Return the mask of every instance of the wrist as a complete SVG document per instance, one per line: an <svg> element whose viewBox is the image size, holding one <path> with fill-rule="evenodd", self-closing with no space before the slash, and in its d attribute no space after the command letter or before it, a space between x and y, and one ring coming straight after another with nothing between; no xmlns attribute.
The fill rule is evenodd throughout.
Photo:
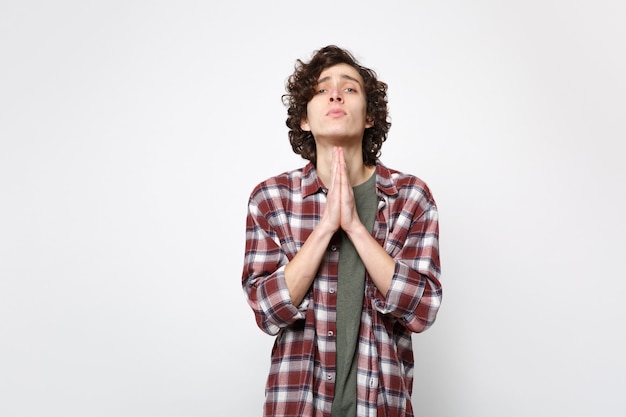
<svg viewBox="0 0 626 417"><path fill-rule="evenodd" d="M348 237L352 240L359 238L359 236L369 236L369 233L365 227L359 219L355 218L349 225L343 228L344 232L348 235Z"/></svg>
<svg viewBox="0 0 626 417"><path fill-rule="evenodd" d="M330 239L338 229L338 227L334 227L331 222L330 222L324 218L323 217L314 229L314 232L322 237L326 236Z"/></svg>

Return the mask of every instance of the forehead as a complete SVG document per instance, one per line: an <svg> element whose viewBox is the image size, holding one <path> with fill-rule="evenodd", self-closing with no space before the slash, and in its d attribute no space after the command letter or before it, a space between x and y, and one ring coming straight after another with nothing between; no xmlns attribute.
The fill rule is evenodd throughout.
<svg viewBox="0 0 626 417"><path fill-rule="evenodd" d="M318 82L322 82L327 80L337 78L342 79L352 79L357 81L358 83L363 84L363 80L357 69L347 64L342 63L334 65L323 70L318 78Z"/></svg>

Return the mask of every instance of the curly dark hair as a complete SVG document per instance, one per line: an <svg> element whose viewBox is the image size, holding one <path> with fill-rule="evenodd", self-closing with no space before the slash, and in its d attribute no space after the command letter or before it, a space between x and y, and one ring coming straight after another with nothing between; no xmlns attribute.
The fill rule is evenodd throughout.
<svg viewBox="0 0 626 417"><path fill-rule="evenodd" d="M374 123L372 127L365 129L363 137L363 160L366 165L373 166L380 155L383 142L387 139L387 135L391 125L388 119L387 98L387 84L377 79L377 74L371 69L361 66L350 52L335 45L329 45L314 52L310 61L306 63L299 59L296 61L294 73L289 77L286 83L286 93L282 97L283 104L288 107L286 123L289 129L288 135L293 151L315 164L316 160L316 146L312 133L301 128L301 122L307 118L307 104L313 98L317 81L323 70L338 64L348 64L357 70L363 79L367 105L367 120Z"/></svg>

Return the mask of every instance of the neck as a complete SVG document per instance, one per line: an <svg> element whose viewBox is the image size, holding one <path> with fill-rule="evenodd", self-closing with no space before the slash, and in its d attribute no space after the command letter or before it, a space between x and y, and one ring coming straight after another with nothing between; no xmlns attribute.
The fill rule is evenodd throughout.
<svg viewBox="0 0 626 417"><path fill-rule="evenodd" d="M361 145L357 147L343 147L347 170L348 170L349 181L352 186L357 186L368 180L376 168L372 166L366 166L363 161ZM332 177L332 146L328 147L320 147L319 144L316 150L316 170L319 177L326 187L330 185Z"/></svg>

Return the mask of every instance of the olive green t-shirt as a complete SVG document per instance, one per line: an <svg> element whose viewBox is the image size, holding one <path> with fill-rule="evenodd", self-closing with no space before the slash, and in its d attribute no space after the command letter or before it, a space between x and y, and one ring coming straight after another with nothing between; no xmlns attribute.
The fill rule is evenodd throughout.
<svg viewBox="0 0 626 417"><path fill-rule="evenodd" d="M332 417L356 417L356 389L358 340L365 286L365 267L352 243L342 230L338 270L336 336L337 354L335 392L332 407ZM371 233L375 218L378 200L375 187L377 175L373 174L367 181L353 188L356 207L360 220Z"/></svg>

